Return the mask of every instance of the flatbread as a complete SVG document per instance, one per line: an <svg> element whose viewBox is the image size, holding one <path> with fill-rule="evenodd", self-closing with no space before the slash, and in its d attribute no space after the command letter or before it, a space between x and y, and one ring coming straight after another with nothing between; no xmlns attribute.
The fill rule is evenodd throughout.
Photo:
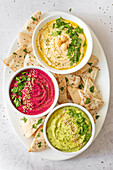
<svg viewBox="0 0 113 170"><path fill-rule="evenodd" d="M16 71L24 66L24 60L26 55L26 51L25 48L26 50L25 46L21 46L23 47L18 48L15 52L3 60L4 64L7 64L5 65L10 66L10 68L14 71Z"/></svg>
<svg viewBox="0 0 113 170"><path fill-rule="evenodd" d="M40 66L40 65L35 56L33 55L30 54L32 53L28 54L27 54L24 61L24 67L29 66Z"/></svg>
<svg viewBox="0 0 113 170"><path fill-rule="evenodd" d="M96 56L92 55L91 56L87 64L79 70L76 72L75 73L76 75L80 75L86 71L90 69L88 68L90 68L98 63L98 58ZM88 64L89 62L90 64L91 65Z"/></svg>
<svg viewBox="0 0 113 170"><path fill-rule="evenodd" d="M33 33L34 30L38 23L40 22L41 18L41 12L39 9L37 12L32 15L30 19L28 19L28 20L24 25L23 30L28 32Z"/></svg>
<svg viewBox="0 0 113 170"><path fill-rule="evenodd" d="M64 75L66 80L66 84L67 86L71 86L78 87L80 83L80 77L76 76L77 75L66 74Z"/></svg>
<svg viewBox="0 0 113 170"><path fill-rule="evenodd" d="M99 92L94 84L90 78L87 78L86 81L84 88L84 93L85 93L92 96L92 97L96 98L101 99L100 93ZM92 86L94 89L94 90L92 93L91 90Z"/></svg>
<svg viewBox="0 0 113 170"><path fill-rule="evenodd" d="M84 83L86 82L86 80L88 77L91 78L91 79L93 82L94 83L96 79L98 71L99 71L99 68L97 67L91 67L91 68L82 74L79 76L81 76Z"/></svg>
<svg viewBox="0 0 113 170"><path fill-rule="evenodd" d="M29 48L32 44L32 35L28 33L20 32L18 34L18 41L20 46L24 46L22 45L26 46L27 49L29 49Z"/></svg>
<svg viewBox="0 0 113 170"><path fill-rule="evenodd" d="M45 116L38 118L28 118L26 122L27 123L23 123L23 128L24 134L26 138L30 138L36 131L44 122L45 118Z"/></svg>
<svg viewBox="0 0 113 170"><path fill-rule="evenodd" d="M97 110L101 107L104 102L101 100L93 97L89 95L84 93L81 91L79 91L80 97L81 97L81 101L80 105L85 107L87 110ZM88 103L86 103L87 101L88 98L90 102Z"/></svg>
<svg viewBox="0 0 113 170"><path fill-rule="evenodd" d="M33 140L29 149L29 152L35 152L44 150L49 148L44 138L43 131L43 126L41 125L38 129Z"/></svg>
<svg viewBox="0 0 113 170"><path fill-rule="evenodd" d="M81 102L81 98L79 93L80 89L74 88L76 87L68 86L67 88L70 95L72 99L75 104L80 104Z"/></svg>
<svg viewBox="0 0 113 170"><path fill-rule="evenodd" d="M60 78L59 89L59 97L58 102L59 104L66 103L67 103L67 94L66 81L64 76L63 75L61 80Z"/></svg>

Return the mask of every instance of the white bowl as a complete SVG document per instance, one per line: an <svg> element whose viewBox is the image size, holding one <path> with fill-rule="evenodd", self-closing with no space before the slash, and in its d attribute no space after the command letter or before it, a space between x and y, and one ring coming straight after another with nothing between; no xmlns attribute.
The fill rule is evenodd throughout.
<svg viewBox="0 0 113 170"><path fill-rule="evenodd" d="M29 67L25 67L21 69L20 68L17 72L16 71L10 79L8 85L7 91L8 101L13 110L19 114L20 115L31 118L37 118L45 115L53 109L57 103L57 102L59 95L59 89L58 84L54 76L48 71L41 67L37 66L27 66ZM49 109L42 113L37 115L28 115L23 113L16 109L12 103L11 99L10 98L9 92L11 83L15 76L22 71L26 70L29 69L38 69L43 71L44 72L51 78L54 85L55 91L55 98L53 103Z"/></svg>
<svg viewBox="0 0 113 170"><path fill-rule="evenodd" d="M62 154L69 155L75 155L75 156L81 153L87 149L91 144L94 138L95 132L95 124L93 119L91 115L88 111L89 110L87 110L83 107L77 104L71 103L64 103L66 104L62 104L55 107L47 116L45 120L43 129L44 131L44 137L49 147L55 151ZM57 149L52 145L51 144L48 139L46 131L46 126L49 119L52 114L58 109L62 107L63 107L65 106L74 106L80 109L86 113L86 114L89 118L91 122L92 127L92 131L91 136L89 140L86 144L87 145L82 146L84 147L82 148L78 151L74 152L64 152Z"/></svg>
<svg viewBox="0 0 113 170"><path fill-rule="evenodd" d="M35 55L37 58L37 59L41 65L50 71L54 73L61 74L66 74L71 73L77 71L83 67L88 61L91 55L93 46L92 37L87 25L81 20L77 17L73 15L69 14L65 12L55 12L54 15L52 15L43 19L37 26L34 31L32 41L33 51ZM76 66L70 69L60 70L58 70L47 65L40 57L38 53L36 45L36 41L37 35L40 29L48 22L54 19L58 18L61 17L68 20L72 21L76 23L82 28L84 29L84 32L86 36L87 40L87 48L86 53L84 57L80 63Z"/></svg>

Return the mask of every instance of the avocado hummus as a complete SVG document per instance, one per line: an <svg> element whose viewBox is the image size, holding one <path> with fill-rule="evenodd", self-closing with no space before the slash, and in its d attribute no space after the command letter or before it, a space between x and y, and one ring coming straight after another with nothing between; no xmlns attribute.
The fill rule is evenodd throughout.
<svg viewBox="0 0 113 170"><path fill-rule="evenodd" d="M87 42L86 37L84 33L84 30L81 28L75 23L71 21L63 19L64 18L60 17L49 22L45 25L42 28L39 32L37 36L36 43L38 53L41 59L48 65L53 68L60 70L70 69L70 68L74 67L79 64L85 55L87 47Z"/></svg>
<svg viewBox="0 0 113 170"><path fill-rule="evenodd" d="M47 123L47 136L50 143L57 149L61 151L68 152L75 152L81 149L89 140L91 136L92 128L90 120L86 114L80 109L76 107L72 106L65 106L55 111L49 119Z"/></svg>

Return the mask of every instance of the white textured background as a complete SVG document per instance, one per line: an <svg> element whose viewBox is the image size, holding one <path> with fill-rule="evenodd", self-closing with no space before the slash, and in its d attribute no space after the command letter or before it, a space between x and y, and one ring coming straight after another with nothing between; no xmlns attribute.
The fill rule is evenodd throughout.
<svg viewBox="0 0 113 170"><path fill-rule="evenodd" d="M109 170L113 170L113 87L112 89L113 81L113 0L0 0L0 170L90 170L103 170L101 169ZM13 40L27 19L39 8L42 12L55 11L64 11L69 12L70 7L72 9L71 13L74 14L84 20L92 29L96 34L100 41L104 49L107 58L110 71L111 79L111 96L109 108L106 120L102 129L99 135L89 149L77 157L70 160L64 161L50 161L37 157L32 156L21 143L15 134L7 118L7 114L6 113L3 102L2 86L3 76L3 60L7 55L8 51ZM104 74L103 77L104 80Z"/></svg>

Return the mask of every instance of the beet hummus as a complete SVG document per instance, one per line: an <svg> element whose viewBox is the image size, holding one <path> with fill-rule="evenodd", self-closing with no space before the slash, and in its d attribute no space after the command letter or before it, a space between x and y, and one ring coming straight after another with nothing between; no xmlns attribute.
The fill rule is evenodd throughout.
<svg viewBox="0 0 113 170"><path fill-rule="evenodd" d="M21 112L28 115L35 115L40 114L43 112L44 112L50 108L54 101L55 95L55 90L54 85L51 78L43 71L38 69L28 69L26 70L21 72L15 77L11 83L9 92L10 94L10 98L14 106Z"/></svg>

